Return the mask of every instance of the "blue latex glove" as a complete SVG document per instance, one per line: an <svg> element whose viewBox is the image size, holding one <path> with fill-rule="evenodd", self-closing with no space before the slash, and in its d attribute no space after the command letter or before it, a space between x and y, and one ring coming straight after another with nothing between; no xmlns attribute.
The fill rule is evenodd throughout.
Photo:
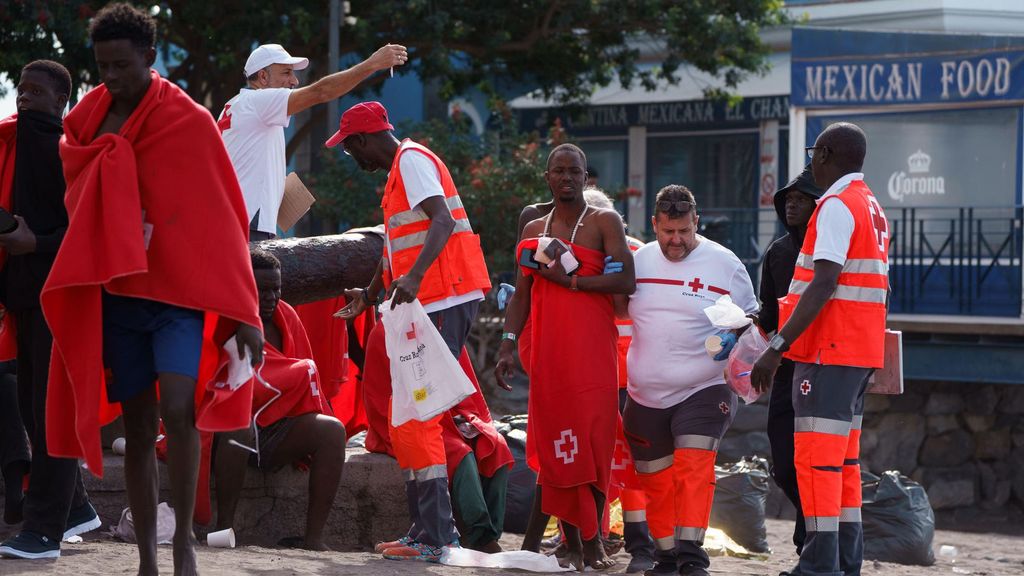
<svg viewBox="0 0 1024 576"><path fill-rule="evenodd" d="M605 268L604 266L603 274L610 274L619 273L623 271L623 266L624 266L622 262L617 262L612 260L612 256L606 256L604 260Z"/></svg>
<svg viewBox="0 0 1024 576"><path fill-rule="evenodd" d="M722 361L727 360L731 351L736 344L738 339L737 335L730 331L724 331L717 334L721 338L722 350L712 358L716 361Z"/></svg>
<svg viewBox="0 0 1024 576"><path fill-rule="evenodd" d="M515 292L516 288L508 283L501 283L497 292L496 297L499 310L504 310L507 305L508 301Z"/></svg>

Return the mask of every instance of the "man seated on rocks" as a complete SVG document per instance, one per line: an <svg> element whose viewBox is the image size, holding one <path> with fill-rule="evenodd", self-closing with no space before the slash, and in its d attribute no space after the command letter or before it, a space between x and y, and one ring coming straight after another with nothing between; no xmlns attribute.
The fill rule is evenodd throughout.
<svg viewBox="0 0 1024 576"><path fill-rule="evenodd" d="M309 467L309 493L305 535L286 537L278 545L316 550L326 550L323 531L338 488L344 464L346 432L340 421L333 417L326 399L320 392L318 375L307 335L295 310L281 299L281 263L272 253L253 247L250 254L259 297L259 310L265 336L264 363L257 368L252 405L256 434L250 429L217 435L214 457L217 507L216 530L232 527L248 464L263 471L274 471L290 463L306 463ZM246 447L254 447L259 450L255 454Z"/></svg>

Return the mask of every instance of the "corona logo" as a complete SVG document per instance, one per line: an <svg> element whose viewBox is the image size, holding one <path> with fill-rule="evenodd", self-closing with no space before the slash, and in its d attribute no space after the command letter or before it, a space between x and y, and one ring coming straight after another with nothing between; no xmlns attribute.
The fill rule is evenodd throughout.
<svg viewBox="0 0 1024 576"><path fill-rule="evenodd" d="M912 174L925 173L929 172L931 160L930 156L920 150L908 157L908 162L909 172Z"/></svg>
<svg viewBox="0 0 1024 576"><path fill-rule="evenodd" d="M908 157L907 161L909 174L903 171L894 172L888 180L888 194L894 200L902 203L910 196L939 195L945 195L945 184L944 177L929 175L930 171L931 157L920 149Z"/></svg>

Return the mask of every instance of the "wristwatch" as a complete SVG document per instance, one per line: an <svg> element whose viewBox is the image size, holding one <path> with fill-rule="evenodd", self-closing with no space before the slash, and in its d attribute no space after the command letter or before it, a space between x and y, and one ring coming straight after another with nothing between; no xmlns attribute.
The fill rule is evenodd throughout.
<svg viewBox="0 0 1024 576"><path fill-rule="evenodd" d="M769 348L781 353L788 350L789 346L784 337L779 333L771 338L768 344Z"/></svg>

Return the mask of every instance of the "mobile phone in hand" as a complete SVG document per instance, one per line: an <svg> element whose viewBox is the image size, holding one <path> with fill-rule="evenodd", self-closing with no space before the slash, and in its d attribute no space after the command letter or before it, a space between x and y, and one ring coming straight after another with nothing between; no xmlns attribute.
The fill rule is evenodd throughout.
<svg viewBox="0 0 1024 576"><path fill-rule="evenodd" d="M538 269L540 268L540 264L534 259L535 251L525 247L520 253L519 264L527 268Z"/></svg>
<svg viewBox="0 0 1024 576"><path fill-rule="evenodd" d="M17 220L6 210L0 207L0 234L6 234L14 231L18 226Z"/></svg>

